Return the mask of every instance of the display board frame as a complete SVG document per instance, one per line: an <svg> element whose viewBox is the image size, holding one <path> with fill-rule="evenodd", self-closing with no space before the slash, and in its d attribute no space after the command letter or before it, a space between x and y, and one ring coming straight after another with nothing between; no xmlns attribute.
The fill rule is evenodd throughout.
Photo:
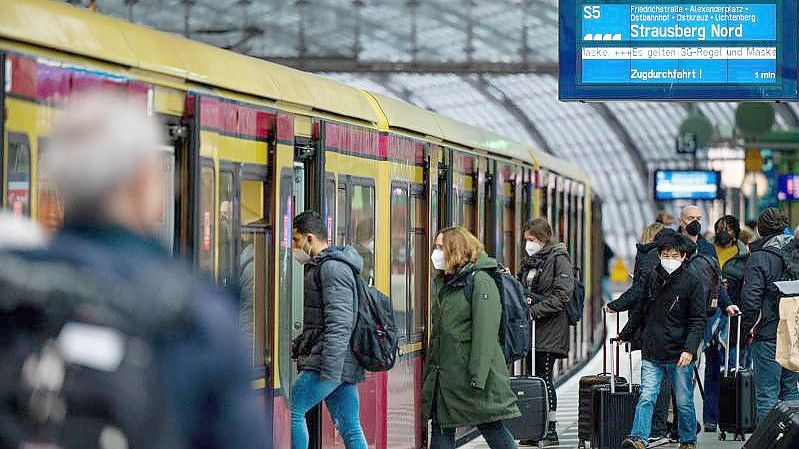
<svg viewBox="0 0 799 449"><path fill-rule="evenodd" d="M745 0L750 4L777 4L777 41L776 82L774 86L736 83L724 84L684 84L680 83L664 84L606 83L582 84L582 43L578 44L578 37L582 36L582 7L589 5L616 5L621 4L662 5L681 4L734 5L742 2L703 0L604 0L588 1L560 0L559 33L559 100L564 101L603 101L626 100L665 101L799 101L799 85L797 81L797 71L799 64L799 40L799 7L795 0ZM645 42L625 43L637 47L687 45L679 41ZM595 42L592 46L612 46L613 43ZM733 45L728 41L721 41L718 45ZM733 44L742 45L739 40Z"/></svg>

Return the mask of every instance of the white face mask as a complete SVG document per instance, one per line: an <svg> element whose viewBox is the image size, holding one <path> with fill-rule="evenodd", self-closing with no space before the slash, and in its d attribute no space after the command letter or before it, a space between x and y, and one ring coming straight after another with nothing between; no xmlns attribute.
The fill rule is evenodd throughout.
<svg viewBox="0 0 799 449"><path fill-rule="evenodd" d="M303 248L293 248L293 257L299 264L304 264L311 260L311 257L309 253L305 251L305 245L303 245Z"/></svg>
<svg viewBox="0 0 799 449"><path fill-rule="evenodd" d="M439 249L435 249L431 256L431 260L435 269L440 270L445 270L446 266L444 252Z"/></svg>
<svg viewBox="0 0 799 449"><path fill-rule="evenodd" d="M536 241L527 241L525 247L525 249L529 256L531 256L537 253L543 248L541 244L542 243L540 243Z"/></svg>
<svg viewBox="0 0 799 449"><path fill-rule="evenodd" d="M661 259L661 265L668 274L671 274L679 268L682 264L682 260L668 259Z"/></svg>

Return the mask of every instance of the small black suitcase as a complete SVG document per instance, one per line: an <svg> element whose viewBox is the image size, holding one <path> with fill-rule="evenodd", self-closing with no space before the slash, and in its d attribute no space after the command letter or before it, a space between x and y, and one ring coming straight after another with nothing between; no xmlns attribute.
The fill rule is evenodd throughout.
<svg viewBox="0 0 799 449"><path fill-rule="evenodd" d="M511 377L510 382L511 388L517 396L519 408L523 416L504 422L516 440L529 440L538 441L544 438L547 430L548 404L547 388L543 379L536 377Z"/></svg>
<svg viewBox="0 0 799 449"><path fill-rule="evenodd" d="M504 422L507 427L516 440L526 440L539 441L543 439L547 431L547 424L549 409L548 395L545 381L541 377L527 376L511 377L510 385L517 397L521 416ZM532 369L535 374L535 321L531 324L533 345L529 356L532 357Z"/></svg>
<svg viewBox="0 0 799 449"><path fill-rule="evenodd" d="M729 372L729 349L726 352L724 371L720 379L719 412L719 439L723 440L727 439L727 432L733 433L733 440L745 440L744 434L753 432L755 428L756 404L754 393L754 385L752 369L740 367L740 345L736 342L736 366L733 372ZM727 343L727 349L730 348L730 337L732 333L732 317L729 317L729 327ZM740 340L741 322L739 318L736 335L738 343Z"/></svg>
<svg viewBox="0 0 799 449"><path fill-rule="evenodd" d="M611 375L607 368L607 345L603 343L603 371L596 375L584 376L580 378L578 396L578 431L579 447L584 448L586 442L590 441L595 426L594 417L594 391L595 387L602 386L610 387ZM617 391L629 391L629 387L627 379L616 375L615 379ZM607 328L607 322L606 315L603 311L603 319L604 327ZM617 319L616 333L618 334L620 326Z"/></svg>
<svg viewBox="0 0 799 449"><path fill-rule="evenodd" d="M591 449L617 449L621 447L623 441L630 433L635 415L635 411L640 391L638 385L631 385L630 391L618 391L613 380L610 387L600 386L594 388L594 406L593 415L595 424L591 438ZM617 338L610 339L611 349L615 346ZM632 369L631 354L628 349L630 356L630 367L632 380Z"/></svg>
<svg viewBox="0 0 799 449"><path fill-rule="evenodd" d="M754 432L742 449L796 449L799 445L799 401L786 401L778 404L763 421L758 424Z"/></svg>

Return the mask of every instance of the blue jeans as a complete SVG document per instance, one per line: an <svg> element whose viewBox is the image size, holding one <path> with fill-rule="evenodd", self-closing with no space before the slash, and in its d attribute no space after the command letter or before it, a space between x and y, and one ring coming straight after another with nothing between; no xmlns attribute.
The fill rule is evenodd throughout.
<svg viewBox="0 0 799 449"><path fill-rule="evenodd" d="M640 395L636 410L631 436L647 441L650 437L653 413L654 407L659 395L661 382L667 376L672 385L677 405L678 417L678 431L680 443L696 443L696 416L693 401L693 362L685 367L678 367L676 362L665 362L651 361L643 359L641 369L641 380Z"/></svg>
<svg viewBox="0 0 799 449"><path fill-rule="evenodd" d="M324 400L336 427L343 439L347 449L367 449L367 445L363 431L361 427L359 415L359 398L356 384L329 380L322 380L317 371L303 370L298 377L293 387L291 407L291 421L292 449L308 449L309 437L305 416L309 410Z"/></svg>
<svg viewBox="0 0 799 449"><path fill-rule="evenodd" d="M776 362L776 342L756 341L750 345L750 350L753 361L753 368L757 415L757 422L763 421L771 410L781 401L799 400L799 388L797 384L799 380L799 374L785 369Z"/></svg>

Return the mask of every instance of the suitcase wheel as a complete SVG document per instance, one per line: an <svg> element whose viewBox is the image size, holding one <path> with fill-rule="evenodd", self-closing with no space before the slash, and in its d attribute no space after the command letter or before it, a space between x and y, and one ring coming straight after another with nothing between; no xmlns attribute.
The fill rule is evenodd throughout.
<svg viewBox="0 0 799 449"><path fill-rule="evenodd" d="M718 436L718 439L721 441L726 441L726 433L723 431L721 431Z"/></svg>
<svg viewBox="0 0 799 449"><path fill-rule="evenodd" d="M585 449L586 447L586 441L584 440L579 440L578 447L580 449Z"/></svg>

